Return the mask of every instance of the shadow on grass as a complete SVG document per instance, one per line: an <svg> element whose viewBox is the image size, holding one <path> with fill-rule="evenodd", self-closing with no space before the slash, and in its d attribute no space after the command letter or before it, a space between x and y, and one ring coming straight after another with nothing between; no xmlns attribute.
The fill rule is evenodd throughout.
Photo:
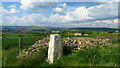
<svg viewBox="0 0 120 68"><path fill-rule="evenodd" d="M67 56L67 55L71 54L73 49L74 49L74 46L63 46L63 55Z"/></svg>

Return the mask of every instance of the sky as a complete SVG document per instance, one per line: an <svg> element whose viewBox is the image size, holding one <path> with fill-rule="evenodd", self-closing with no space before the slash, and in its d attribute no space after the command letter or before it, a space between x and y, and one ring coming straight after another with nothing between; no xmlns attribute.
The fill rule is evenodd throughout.
<svg viewBox="0 0 120 68"><path fill-rule="evenodd" d="M12 2L8 2L4 0L0 2L0 10L1 14L0 14L1 26L34 26L51 27L86 27L99 27L114 28L118 28L118 0L98 0L91 2L87 1L81 1L75 2L69 1L71 2L63 1L51 0L51 2L49 1L50 2L43 0L21 0Z"/></svg>

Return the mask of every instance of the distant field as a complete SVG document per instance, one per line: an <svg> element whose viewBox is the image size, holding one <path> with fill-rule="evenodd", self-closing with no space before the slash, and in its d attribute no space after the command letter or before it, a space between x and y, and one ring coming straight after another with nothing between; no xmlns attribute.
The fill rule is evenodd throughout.
<svg viewBox="0 0 120 68"><path fill-rule="evenodd" d="M8 36L8 37L3 37L2 40L2 48L4 49L5 48L9 48L7 49L11 48L9 49L14 48L18 48L19 43L19 39L18 35L20 34L16 35L16 33L14 34L15 33L11 34L10 32L9 36L8 34L4 34ZM45 37L43 36L36 36L26 35L26 37L24 33L23 36L24 34L23 43L23 48L26 48L35 43L35 41L39 40Z"/></svg>
<svg viewBox="0 0 120 68"><path fill-rule="evenodd" d="M9 37L18 37L20 35L24 35L26 38L26 36L30 37L28 36L33 36L33 34L20 33L2 33L2 35Z"/></svg>

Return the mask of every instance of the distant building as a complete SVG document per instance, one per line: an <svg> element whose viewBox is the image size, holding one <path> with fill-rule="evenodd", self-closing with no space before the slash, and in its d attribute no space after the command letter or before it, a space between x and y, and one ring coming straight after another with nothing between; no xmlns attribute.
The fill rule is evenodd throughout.
<svg viewBox="0 0 120 68"><path fill-rule="evenodd" d="M115 31L116 34L119 34L119 31Z"/></svg>
<svg viewBox="0 0 120 68"><path fill-rule="evenodd" d="M114 31L117 33L119 33L119 31Z"/></svg>
<svg viewBox="0 0 120 68"><path fill-rule="evenodd" d="M61 31L52 31L52 33L59 33Z"/></svg>
<svg viewBox="0 0 120 68"><path fill-rule="evenodd" d="M86 36L88 36L88 34L83 34Z"/></svg>
<svg viewBox="0 0 120 68"><path fill-rule="evenodd" d="M76 33L73 35L77 36L81 36L83 34L81 33Z"/></svg>

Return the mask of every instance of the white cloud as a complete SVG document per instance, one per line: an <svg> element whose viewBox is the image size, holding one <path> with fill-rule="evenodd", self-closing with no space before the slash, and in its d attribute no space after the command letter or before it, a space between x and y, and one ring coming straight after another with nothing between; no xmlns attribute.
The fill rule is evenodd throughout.
<svg viewBox="0 0 120 68"><path fill-rule="evenodd" d="M114 17L118 15L118 3L117 3L111 2L113 3L107 3L100 5L95 6L88 8L89 13L90 17L92 17L96 19L103 19L101 18L105 19L103 18L109 18Z"/></svg>
<svg viewBox="0 0 120 68"><path fill-rule="evenodd" d="M99 5L94 6L87 8L83 6L84 7L78 7L74 10L64 10L66 9L65 8L57 7L54 9L56 12L64 12L64 15L61 15L57 13L53 14L53 13L49 16L45 17L45 16L39 13L35 13L27 15L22 16L20 17L16 16L12 15L14 16L9 16L9 14L18 13L19 11L15 8L11 7L10 10L6 10L5 8L1 7L0 8L3 12L2 11L4 23L3 25L31 25L29 26L34 25L51 24L49 23L54 24L54 23L58 25L64 24L68 26L71 25L78 27L83 26L101 26L101 27L103 26L108 27L108 26L112 27L116 27L117 25L117 19L111 20L99 20L90 22L80 23L79 24L77 23L71 22L73 21L77 21L75 20L82 21L93 20L100 19L116 17L118 14L116 13L118 13L117 9L118 7L117 3L114 3L110 2L112 3L107 3ZM50 7L51 3L38 2L36 3L34 2L33 4L32 0L29 0L29 2L25 3L27 1L25 0L24 1L21 6L21 8L32 10L34 9L37 10L47 9L51 7L51 8L56 6L51 6ZM67 8L67 6L63 6L65 7ZM54 26L56 25L52 25L50 26ZM62 4L65 5L65 4L66 3ZM56 4L57 6L57 3Z"/></svg>
<svg viewBox="0 0 120 68"><path fill-rule="evenodd" d="M79 2L119 2L120 0L79 0Z"/></svg>
<svg viewBox="0 0 120 68"><path fill-rule="evenodd" d="M57 7L54 9L53 8L54 11L59 12L63 12L65 11L61 8Z"/></svg>
<svg viewBox="0 0 120 68"><path fill-rule="evenodd" d="M3 14L7 15L15 13L19 13L19 10L18 10L14 8L10 8L10 10L6 10L4 7L0 7L2 14Z"/></svg>
<svg viewBox="0 0 120 68"><path fill-rule="evenodd" d="M65 13L64 17L63 15L55 14L51 14L51 15L49 19L49 21L51 21L50 19L57 20L62 20L60 19L64 20L63 22L75 21L76 20L82 21L85 20L100 19L115 17L117 17L118 13L118 3L111 2L107 2L109 3L106 3L99 5L94 6L87 8L83 6L84 7L79 7L74 10L70 11L72 10L66 10L62 8L58 7L54 8L53 10L57 12L63 12ZM25 1L27 0L21 0L21 5L22 3L21 7L25 9L36 10L42 10L50 8L52 8L58 5L58 3L56 2L50 2L52 3L41 1L43 0L38 0L38 2L34 2L33 0ZM67 4L65 2L64 4L63 2L62 7L67 7ZM69 8L65 8L67 9ZM53 19L54 18L56 19Z"/></svg>
<svg viewBox="0 0 120 68"><path fill-rule="evenodd" d="M116 17L118 16L118 4L113 2L110 3L106 3L99 5L93 6L88 8L84 7L79 7L72 11L73 10L68 10L66 11L64 16L60 15L57 15L57 18L61 18L60 19L62 18L58 16L63 16L62 17L65 23L66 22L79 20L77 21L84 21L98 19L102 19ZM56 12L61 12L65 10L62 9L57 7L56 10Z"/></svg>
<svg viewBox="0 0 120 68"><path fill-rule="evenodd" d="M15 3L14 5L10 5L9 8L16 8L16 7Z"/></svg>
<svg viewBox="0 0 120 68"><path fill-rule="evenodd" d="M3 16L3 21L4 19L3 24L4 25L15 25L24 26L25 25L30 26L40 24L46 22L47 22L47 18L40 14L29 14L31 15L22 16L24 17L11 16Z"/></svg>
<svg viewBox="0 0 120 68"><path fill-rule="evenodd" d="M10 13L19 13L19 11L14 8L11 8L10 11Z"/></svg>
<svg viewBox="0 0 120 68"><path fill-rule="evenodd" d="M53 23L61 23L65 22L64 16L57 14L50 14L52 15L48 18L48 22Z"/></svg>
<svg viewBox="0 0 120 68"><path fill-rule="evenodd" d="M116 24L120 23L119 20L120 19L115 19L114 18L113 23L118 23Z"/></svg>
<svg viewBox="0 0 120 68"><path fill-rule="evenodd" d="M112 24L118 24L118 19L114 19L110 20L106 20L94 21L100 23L103 22L101 23Z"/></svg>
<svg viewBox="0 0 120 68"><path fill-rule="evenodd" d="M65 18L67 21L82 20L91 19L91 16L90 18L88 12L89 12L86 7L77 7L79 8L75 9L75 11L67 11Z"/></svg>
<svg viewBox="0 0 120 68"><path fill-rule="evenodd" d="M48 2L45 1L47 0L21 0L21 8L23 9L32 10L36 10L34 11L39 10L44 10L55 7L57 4L58 6L58 2L55 0L51 0ZM50 1L54 1L55 2L50 2Z"/></svg>
<svg viewBox="0 0 120 68"><path fill-rule="evenodd" d="M115 19L111 20L100 20L88 22L82 23L71 23L70 25L74 26L75 27L101 27L114 28L118 28L118 19Z"/></svg>
<svg viewBox="0 0 120 68"><path fill-rule="evenodd" d="M64 3L63 2L62 7L67 7L67 5L68 4Z"/></svg>
<svg viewBox="0 0 120 68"><path fill-rule="evenodd" d="M40 14L32 14L30 15L25 17L28 21L28 22L32 21L31 22L35 23L39 22L38 23L46 22L47 18Z"/></svg>
<svg viewBox="0 0 120 68"><path fill-rule="evenodd" d="M6 10L5 9L5 8L1 6L0 5L0 9L2 13L2 14L6 14L10 12Z"/></svg>
<svg viewBox="0 0 120 68"><path fill-rule="evenodd" d="M98 5L91 7L88 8L84 7L79 7L77 8L73 11L67 11L65 17L66 20L69 21L73 21L77 20L81 21L85 20L83 21L87 20L98 19L102 19L116 17L118 16L118 3L110 2L112 3L107 3L99 5Z"/></svg>
<svg viewBox="0 0 120 68"><path fill-rule="evenodd" d="M19 13L19 10L15 9L18 7L14 4L9 6L10 10L9 9L8 13Z"/></svg>

